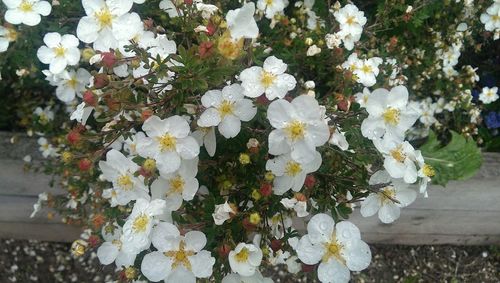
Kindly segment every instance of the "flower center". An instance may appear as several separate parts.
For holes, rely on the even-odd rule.
[[[7,33],[5,35],[6,39],[7,38],[9,42],[13,42],[13,41],[17,40],[18,34],[16,30],[12,28],[7,28]]]
[[[240,252],[238,252],[235,256],[236,261],[240,262],[246,262],[248,260],[249,256],[249,250],[245,247],[243,248],[242,248]]]
[[[168,193],[182,193],[184,188],[185,183],[182,177],[178,175],[177,176],[169,180],[171,181],[169,182],[170,188],[170,192]]]
[[[78,80],[74,77],[71,78],[71,79],[67,81],[67,85],[71,88],[75,90],[76,90],[78,82]]]
[[[332,258],[336,259],[340,262],[344,264],[345,264],[345,260],[342,256],[341,254],[343,247],[338,241],[337,241],[335,236],[333,236],[331,241],[324,244],[325,252],[325,253],[322,258],[323,262],[327,262]]]
[[[390,107],[383,113],[383,118],[385,122],[386,123],[391,125],[394,126],[398,124],[400,119],[400,110]]]
[[[493,19],[491,20],[495,22],[500,21],[500,16],[496,15],[493,15],[491,18]]]
[[[265,0],[266,5],[272,5],[274,0]]]
[[[368,74],[373,72],[373,68],[369,65],[364,64],[361,70],[362,70],[363,73]]]
[[[348,25],[352,25],[356,23],[357,23],[355,16],[349,16],[348,18],[347,16],[346,22]]]
[[[401,163],[405,162],[406,156],[402,151],[401,146],[398,146],[397,148],[390,151],[390,155],[397,161]]]
[[[424,165],[422,169],[425,176],[430,177],[436,176],[435,175],[435,170],[431,165],[425,164]]]
[[[225,116],[233,114],[234,108],[234,102],[224,100],[221,104],[218,110],[221,117],[222,118],[226,117]]]
[[[290,161],[286,164],[285,171],[288,176],[296,177],[294,176],[298,175],[302,170],[301,165],[298,163],[294,161]]]
[[[168,134],[166,134],[159,138],[160,147],[161,151],[171,151],[175,150],[176,146],[176,138],[171,135],[167,133]]]
[[[122,242],[119,240],[116,239],[112,241],[112,244],[116,246],[117,246],[120,250],[122,246]]]
[[[129,190],[132,188],[133,184],[132,180],[131,180],[130,176],[126,175],[121,175],[123,176],[118,177],[117,182],[120,187],[124,190]]]
[[[296,120],[295,120],[291,122],[285,127],[286,134],[287,133],[289,138],[293,141],[304,138],[306,124]]]
[[[261,75],[261,84],[266,88],[270,87],[274,82],[276,78],[276,75],[273,74],[265,71],[263,71]]]
[[[29,2],[31,1],[23,0],[20,5],[19,8],[21,11],[26,13],[28,12],[32,12],[33,10],[33,3]]]
[[[395,189],[391,186],[381,189],[380,196],[380,201],[382,205],[386,203],[390,203],[394,201],[391,200],[394,199],[396,194]]]
[[[180,241],[179,245],[179,249],[176,251],[169,251],[164,253],[165,256],[169,257],[173,260],[172,267],[174,269],[178,267],[179,265],[183,265],[186,269],[191,270],[191,264],[188,257],[194,255],[194,251],[186,251],[185,248],[185,243],[184,241]]]
[[[140,216],[136,217],[133,223],[133,229],[138,233],[147,231],[146,230],[147,226],[149,223],[149,217],[145,214],[141,214]]]
[[[53,48],[53,50],[55,54],[56,57],[64,57],[66,50],[67,49],[60,45],[57,47]]]
[[[113,18],[114,17],[111,13],[109,9],[106,7],[100,11],[95,13],[95,16],[100,25],[101,30],[102,29],[106,27],[111,27]]]

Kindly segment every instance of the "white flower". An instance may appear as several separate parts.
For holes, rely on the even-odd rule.
[[[405,133],[415,122],[418,118],[418,114],[407,107],[408,101],[408,90],[403,86],[398,86],[393,88],[389,91],[381,88],[373,91],[369,96],[369,98],[366,104],[366,109],[369,115],[362,123],[361,128],[363,136],[372,139],[380,138],[385,134],[397,137],[403,137]]]
[[[222,283],[273,283],[273,280],[269,278],[265,277],[257,270],[256,270],[254,274],[251,276],[242,276],[236,273],[232,273],[228,274],[222,279]]]
[[[129,41],[134,35],[135,28],[132,26],[142,26],[141,20],[138,14],[134,13],[128,13],[133,4],[133,0],[123,0],[119,1],[113,0],[82,0],[82,4],[85,11],[86,15],[80,19],[77,28],[77,37],[82,41],[86,43],[92,43],[95,50],[107,52],[111,49],[115,49],[119,47],[119,41]]]
[[[217,10],[218,12],[218,7],[214,5],[209,4],[205,4],[200,2],[201,3],[196,3],[196,9],[202,13],[202,18],[203,18],[208,20]]]
[[[352,53],[345,62],[341,65],[343,69],[353,72],[357,70],[357,69],[360,64],[360,60],[358,57],[357,53]]]
[[[321,53],[321,47],[320,49],[317,45],[313,45],[309,47],[306,53],[307,56],[314,56],[320,53]]]
[[[41,107],[37,107],[34,112],[35,115],[38,116],[38,122],[43,125],[47,124],[49,122],[54,120],[54,112],[52,111],[50,106],[48,106],[43,109]]]
[[[85,102],[81,102],[77,107],[75,111],[71,114],[70,119],[71,120],[76,120],[77,122],[82,124],[85,125],[87,120],[89,117],[94,107],[88,106],[90,107],[86,107],[86,103]]]
[[[166,35],[159,34],[154,39],[150,38],[145,38],[147,39],[143,44],[144,48],[148,48],[147,52],[150,54],[149,63],[150,68],[145,68],[145,62],[141,62],[139,67],[133,70],[133,74],[135,78],[141,77],[146,75],[158,67],[158,63],[155,59],[159,56],[164,61],[169,55],[177,53],[177,48],[176,44],[173,40],[169,40]],[[167,64],[171,65],[173,62],[168,62]],[[147,79],[143,81],[147,84]],[[167,76],[171,76],[170,72]]]
[[[49,71],[55,74],[61,73],[68,65],[76,65],[80,59],[80,50],[78,49],[79,41],[75,36],[68,34],[62,36],[56,32],[46,33],[43,40],[46,46],[42,46],[37,50],[37,55],[41,62],[45,64],[50,64]]]
[[[271,171],[276,176],[273,183],[274,184],[273,191],[275,195],[281,195],[291,189],[296,192],[300,191],[304,184],[307,174],[317,171],[321,164],[322,160],[320,152],[315,151],[313,154],[314,158],[309,162],[303,163],[299,163],[292,159],[290,153],[281,155],[267,161],[266,166],[266,170]]]
[[[245,99],[243,94],[244,90],[239,84],[233,84],[228,86],[224,87],[222,91],[218,90],[211,90],[206,92],[201,99],[202,105],[207,108],[201,115],[197,122],[200,127],[209,127],[218,126],[218,130],[224,137],[229,138],[235,137],[240,132],[241,126],[241,121],[248,122],[256,115],[257,110],[253,105],[252,101],[248,99]]]
[[[491,5],[491,6],[487,8],[486,13],[481,14],[480,18],[481,22],[485,25],[485,29],[488,31],[493,31],[500,30],[500,2],[496,2]]]
[[[48,16],[50,13],[52,8],[48,1],[32,0],[2,0],[8,9],[5,13],[5,20],[10,23],[16,25],[21,23],[30,26],[34,26],[39,24],[41,20],[41,16]]]
[[[361,240],[359,229],[353,224],[347,221],[343,221],[336,224],[330,215],[324,214],[317,214],[308,222],[307,229],[308,234],[304,235],[300,240],[296,250],[299,258],[304,264],[313,265],[319,263],[318,271],[318,279],[322,282],[348,283],[350,279],[350,271],[360,271],[368,267],[371,260],[371,253],[367,244]]]
[[[215,209],[213,214],[212,215],[213,218],[216,225],[222,225],[226,220],[230,219],[231,215],[235,213],[235,212],[228,203],[227,200],[224,204],[216,205],[215,204]]]
[[[155,159],[160,173],[164,174],[168,174],[178,170],[181,164],[181,159],[192,159],[198,156],[200,147],[194,138],[189,136],[190,128],[186,120],[176,115],[163,120],[156,116],[152,116],[145,121],[142,128],[149,137],[138,138],[137,145],[137,151],[141,156]]]
[[[288,216],[285,214],[280,213],[276,213],[273,217],[267,219],[270,226],[270,233],[274,238],[279,239],[283,238],[285,236],[285,232],[288,228],[292,227],[293,222],[292,218]]]
[[[161,176],[152,183],[151,188],[152,199],[158,199],[158,198],[166,200],[166,208],[170,211],[177,211],[181,206],[183,200],[188,201],[192,200],[198,190],[199,186],[198,180],[195,177],[198,171],[198,157],[191,160],[186,160],[182,162],[179,170],[173,173]]]
[[[12,28],[8,28],[1,26],[0,27],[0,53],[6,51],[8,48],[10,42],[14,42],[17,38],[17,34],[16,30]],[[1,76],[0,79],[1,81]]]
[[[157,282],[161,280],[165,280],[165,282],[196,282],[196,278],[209,278],[212,274],[213,265],[215,264],[215,258],[211,256],[210,252],[203,249],[207,241],[206,237],[202,232],[196,231],[189,231],[182,237],[177,227],[169,223],[161,222],[153,229],[152,238],[152,242],[157,251],[147,254],[144,258],[141,264],[141,271],[150,281]]]
[[[356,69],[355,69],[353,73],[356,77],[357,82],[362,84],[366,87],[370,87],[375,85],[377,76],[379,72],[378,66],[383,63],[382,59],[378,57],[373,57],[373,58],[362,60],[358,60],[358,65]]]
[[[164,214],[166,209],[164,200],[158,199],[153,200],[150,202],[145,199],[138,199],[135,204],[132,211],[123,227],[123,234],[122,241],[124,245],[123,248],[126,253],[138,253],[143,250],[149,248],[151,240],[150,235],[153,226],[158,223],[158,217]]]
[[[261,249],[252,244],[239,243],[234,250],[230,251],[229,256],[229,260],[230,266],[232,271],[242,276],[252,276],[257,270],[261,263],[263,255]]]
[[[479,100],[483,102],[484,104],[488,104],[498,100],[499,97],[498,92],[498,87],[488,88],[490,87],[484,87],[482,90],[482,91],[479,96]]]
[[[335,12],[334,15],[335,18],[340,25],[340,29],[348,34],[357,35],[362,33],[363,27],[366,24],[367,20],[364,16],[364,12],[360,11],[355,5],[351,4],[347,4],[347,5]]]
[[[73,70],[69,70],[64,71],[58,75],[56,77],[55,85],[57,86],[56,90],[56,94],[57,98],[63,102],[68,103],[74,100],[76,95],[80,96],[85,90],[86,85],[88,85],[91,75],[88,71],[80,67],[76,72]]]
[[[103,178],[108,181],[113,183],[113,187],[106,195],[111,195],[112,206],[128,204],[131,200],[136,200],[140,198],[149,199],[148,190],[144,183],[144,179],[142,176],[136,177],[133,175],[141,168],[135,163],[126,157],[120,152],[112,148],[106,155],[106,161],[99,161],[99,167],[103,174]]]
[[[242,7],[237,9],[228,11],[226,18],[227,25],[230,32],[233,40],[238,40],[242,38],[247,38],[254,39],[258,37],[259,31],[257,24],[254,18],[255,9],[255,5],[252,1],[248,3],[245,3]]]
[[[342,150],[344,151],[348,150],[349,146],[349,144],[344,134],[346,133],[339,131],[342,130],[338,127],[336,127],[333,132],[331,137],[329,141],[329,143],[334,145],[338,147]]]
[[[165,11],[170,16],[168,17],[174,18],[179,16],[184,14],[183,13],[182,10],[178,10],[176,6],[172,1],[173,0],[162,0],[159,4],[159,8]]]
[[[269,19],[273,19],[275,15],[284,13],[283,12],[283,11],[288,4],[288,0],[258,0],[257,3],[257,8],[260,10],[264,12],[265,16]]]
[[[302,199],[303,198],[298,199],[296,197],[292,198],[285,198],[281,199],[280,203],[286,208],[289,209],[293,209],[296,213],[298,218],[302,217],[305,217],[309,215],[309,213],[307,210],[307,201]]]
[[[424,197],[428,197],[427,188],[428,184],[431,180],[432,177],[435,176],[436,172],[434,168],[430,165],[426,163],[425,162],[424,158],[420,150],[416,150],[418,151],[415,151],[416,161],[419,166],[418,176],[420,177],[419,186],[419,192],[425,195],[424,196]]]
[[[42,155],[44,158],[53,157],[57,156],[57,153],[58,149],[53,147],[53,145],[49,143],[47,139],[43,137],[40,137],[37,142],[38,142],[39,146],[40,146],[39,149],[42,154]]]
[[[433,103],[432,104],[432,100],[422,100],[420,104],[420,116],[419,121],[423,124],[427,126],[431,126],[438,120],[434,117],[437,104]]]
[[[408,184],[399,179],[391,178],[385,170],[375,172],[371,177],[368,184],[373,185],[391,183],[385,187],[379,189],[379,193],[372,193],[365,199],[361,203],[361,209],[360,211],[362,216],[367,217],[371,216],[377,213],[380,220],[384,223],[391,223],[400,217],[400,208],[405,207],[412,203],[416,198],[416,192],[408,188]],[[396,204],[393,200],[400,202]]]
[[[122,236],[122,228],[115,223],[103,226],[102,231],[102,235],[105,241],[101,245],[97,250],[97,256],[101,264],[105,265],[112,264],[114,261],[117,267],[126,267],[134,265],[134,262],[136,257],[136,253],[129,253],[125,252],[122,248],[123,244],[121,240]]]
[[[325,38],[326,44],[329,49],[337,48],[341,45],[342,41],[342,40],[339,34],[335,33],[336,34],[326,34]]]
[[[212,157],[215,155],[216,149],[216,140],[215,129],[214,127],[210,127],[206,128],[200,127],[199,129],[195,130],[192,134],[192,135],[197,141],[200,146],[204,146],[208,154]]]
[[[239,78],[245,91],[245,96],[255,98],[265,93],[267,98],[271,100],[278,98],[282,98],[290,91],[294,89],[296,85],[296,81],[294,77],[285,73],[287,66],[283,61],[273,56],[269,56],[264,62],[263,67],[255,66],[246,69],[241,72]]]
[[[415,163],[416,159],[414,147],[409,142],[400,140],[392,137],[386,137],[383,139],[374,140],[374,144],[379,151],[384,155],[384,167],[392,178],[403,178],[406,183],[413,184],[417,179],[417,169]]]
[[[315,157],[316,147],[325,144],[328,140],[330,136],[329,128],[323,121],[320,108],[318,103],[314,98],[304,95],[295,98],[291,103],[285,100],[280,99],[271,103],[268,108],[267,115],[271,125],[276,129],[269,134],[269,153],[275,155],[285,154],[291,151],[291,156],[296,162],[303,163],[311,162]]]

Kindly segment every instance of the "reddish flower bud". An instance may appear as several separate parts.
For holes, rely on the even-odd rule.
[[[97,104],[97,98],[92,91],[86,90],[83,95],[83,100],[86,104],[90,106],[94,106],[94,108]]]
[[[77,143],[81,140],[81,136],[79,132],[75,129],[74,129],[68,133],[67,138],[68,142],[73,145]]]
[[[109,80],[107,75],[102,73],[100,74],[96,74],[94,77],[94,87],[98,89],[99,89],[103,88],[109,84]]]
[[[271,240],[270,246],[273,251],[276,252],[282,248],[282,243],[281,241],[277,239],[272,239],[274,240]]]
[[[93,235],[89,236],[87,243],[88,242],[90,246],[91,247],[93,248],[98,246],[100,242],[100,238],[96,235]]]
[[[92,164],[92,163],[89,159],[85,158],[80,160],[79,159],[78,166],[81,172],[82,171],[87,171],[91,168]]]
[[[225,244],[224,244],[220,246],[219,246],[217,250],[218,253],[221,258],[226,258],[229,254],[231,250],[231,247],[229,245]]]
[[[261,195],[266,197],[271,195],[272,193],[272,188],[271,184],[267,183],[263,183],[261,186],[259,191]]]
[[[309,189],[313,188],[316,183],[316,179],[314,175],[309,174],[309,175],[306,176],[305,183],[304,182],[305,187]]]
[[[199,56],[203,59],[209,57],[213,54],[214,48],[213,50],[214,43],[212,42],[206,41],[208,42],[202,42],[199,47]]]
[[[210,21],[206,27],[207,29],[207,35],[211,36],[214,35],[217,29],[217,28],[214,23],[211,22]]]
[[[243,219],[242,224],[245,230],[246,229],[247,231],[251,231],[255,230],[256,226],[257,225],[252,224],[249,219],[248,217],[247,217]]]
[[[141,120],[144,121],[145,121],[153,115],[153,111],[150,109],[145,109],[147,110],[143,110],[141,114]]]
[[[102,58],[101,62],[103,66],[107,67],[109,69],[113,68],[117,60],[115,54],[112,52],[102,52],[101,54]]]
[[[184,4],[188,5],[192,5],[193,4],[193,0],[184,0]]]

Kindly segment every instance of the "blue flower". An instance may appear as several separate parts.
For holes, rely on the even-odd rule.
[[[485,121],[487,128],[491,129],[495,129],[500,128],[500,113],[492,112],[490,112],[486,115],[485,120]]]

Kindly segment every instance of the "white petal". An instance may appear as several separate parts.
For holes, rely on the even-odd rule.
[[[359,239],[361,238],[360,231],[354,224],[348,221],[342,221],[338,223],[337,224],[335,228],[336,230],[336,236],[339,242],[346,242],[355,239]]]
[[[232,115],[227,115],[221,122],[218,127],[220,133],[226,138],[232,138],[236,136],[237,136],[240,131],[241,127],[241,122],[236,116]]]
[[[392,203],[387,203],[381,207],[378,214],[380,220],[384,223],[391,223],[398,219],[400,215],[400,209],[396,204]]]
[[[318,270],[318,279],[323,283],[348,283],[350,279],[350,272],[348,268],[337,261],[337,260],[333,259],[327,262],[323,262],[319,265]]]
[[[213,266],[215,263],[215,258],[211,256],[210,252],[203,250],[202,250],[195,255],[188,258],[191,264],[193,274],[198,278],[207,278],[211,276],[213,271]]]
[[[352,240],[343,248],[345,248],[343,256],[346,260],[346,264],[349,269],[353,271],[360,271],[368,267],[371,261],[371,252],[369,246],[364,242],[360,240]]]
[[[313,265],[318,263],[322,259],[324,252],[324,248],[320,245],[321,246],[316,246],[312,244],[307,234],[300,239],[296,249],[298,257],[302,262],[309,265]]]
[[[105,242],[98,248],[97,253],[97,257],[98,257],[101,264],[106,265],[110,264],[115,261],[116,258],[119,252],[118,247],[110,242]]]
[[[185,237],[186,247],[188,249],[197,252],[201,251],[205,245],[206,245],[207,241],[205,234],[201,232],[197,231],[191,231],[187,233],[186,233],[184,237]]]
[[[332,217],[328,215],[323,213],[319,213],[312,217],[309,222],[307,226],[308,236],[311,242],[314,244],[327,242],[329,240],[333,233],[335,223]]]
[[[178,267],[173,270],[172,271],[166,279],[165,282],[173,282],[192,283],[196,283],[196,279],[193,273],[182,266]]]
[[[200,149],[199,145],[193,137],[189,136],[186,137],[182,139],[177,139],[177,145],[176,149],[180,156],[184,159],[192,159],[199,155]]]
[[[166,278],[170,274],[171,270],[172,261],[168,258],[161,252],[156,251],[148,254],[144,257],[141,266],[141,271],[144,276],[151,281],[157,282]]]
[[[214,108],[208,108],[202,113],[200,117],[197,121],[198,126],[203,127],[205,127],[218,126],[221,121],[221,118],[218,110]]]

